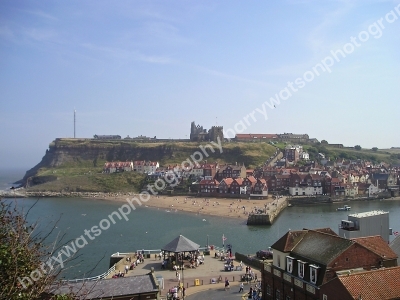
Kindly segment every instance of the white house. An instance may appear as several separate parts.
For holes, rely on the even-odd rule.
[[[203,167],[199,166],[201,165],[198,165],[194,166],[191,170],[190,175],[192,175],[196,177],[202,177],[204,172]]]
[[[131,162],[127,161],[128,162],[106,162],[103,169],[104,172],[107,173],[123,172],[124,171],[128,172],[133,171],[134,167],[134,165],[132,161]]]
[[[299,186],[301,187],[289,187],[289,194],[293,196],[299,196],[303,195],[305,196],[322,195],[322,186],[303,186],[305,187]]]
[[[152,173],[156,171],[159,167],[159,163],[157,162],[148,161],[146,162],[145,163],[143,167],[143,171],[146,173]]]
[[[371,196],[372,196],[378,193],[379,192],[379,188],[376,186],[372,184],[370,184],[368,188],[368,195]]]
[[[309,160],[310,158],[308,153],[307,152],[304,152],[300,153],[300,159],[305,160]]]
[[[159,163],[157,162],[147,161],[134,161],[133,164],[133,171],[140,173],[154,173],[159,167]]]

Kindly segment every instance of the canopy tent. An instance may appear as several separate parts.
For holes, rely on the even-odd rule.
[[[171,266],[181,268],[183,269],[184,263],[185,258],[190,259],[191,257],[191,262],[190,266],[193,266],[194,260],[195,255],[197,255],[200,246],[192,241],[181,235],[180,235],[161,249],[163,253],[163,257],[167,264],[167,266]],[[187,252],[190,254],[186,257]],[[171,253],[175,254],[171,256]],[[166,258],[167,255],[167,260]]]
[[[200,245],[197,244],[192,241],[181,235],[180,235],[162,248],[162,251],[176,253],[197,251],[199,249]]]

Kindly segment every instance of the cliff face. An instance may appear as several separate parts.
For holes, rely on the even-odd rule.
[[[94,172],[100,172],[103,166],[106,161],[123,161],[144,160],[159,161],[161,165],[176,163],[179,164],[188,159],[192,161],[191,156],[196,153],[204,153],[200,149],[200,144],[179,142],[173,143],[169,142],[161,143],[138,143],[123,140],[113,141],[102,141],[90,139],[57,139],[49,145],[49,148],[39,164],[27,171],[21,183],[28,186],[47,181],[43,176],[37,178],[38,173],[42,170],[48,170],[52,168],[61,168],[65,169],[72,168],[80,168],[93,169]],[[262,163],[275,151],[275,148],[267,144],[224,144],[221,152],[216,145],[213,152],[208,148],[204,148],[208,155],[203,155],[203,160],[233,163],[237,162],[241,164],[244,163],[246,167],[252,166],[253,167]],[[48,180],[56,180],[54,176],[50,176]],[[46,175],[50,175],[47,171]]]
[[[27,171],[24,177],[20,182],[24,185],[38,184],[40,180],[36,176],[41,168],[70,167],[79,167],[83,166],[88,167],[101,168],[106,161],[148,160],[153,160],[161,161],[167,158],[173,157],[173,148],[164,144],[153,147],[139,147],[135,144],[113,143],[102,142],[89,143],[85,141],[77,140],[76,141],[70,140],[57,139],[49,145],[49,147],[41,161],[31,169]],[[53,178],[49,180],[55,180]]]

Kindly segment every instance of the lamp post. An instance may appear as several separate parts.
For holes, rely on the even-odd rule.
[[[183,254],[181,258],[181,263],[182,279],[182,299],[184,300],[185,295],[185,291],[184,293],[183,291],[185,287],[184,286],[184,251]]]

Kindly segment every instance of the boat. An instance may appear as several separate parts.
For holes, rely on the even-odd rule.
[[[348,211],[352,208],[350,206],[346,205],[345,205],[342,207],[337,208],[337,211]]]

